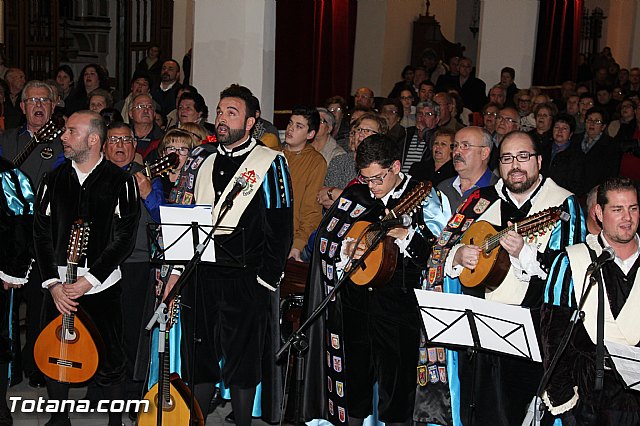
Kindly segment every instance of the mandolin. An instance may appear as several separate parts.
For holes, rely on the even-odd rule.
[[[163,379],[162,398],[162,423],[169,425],[189,425],[191,401],[193,402],[194,414],[194,424],[204,426],[204,417],[197,401],[193,399],[190,391],[177,373],[170,373],[170,353],[169,330],[179,316],[179,305],[180,295],[169,304],[170,315],[167,324],[167,330],[165,334],[165,352],[161,353],[160,370]],[[145,394],[144,399],[150,402],[148,411],[139,411],[137,426],[155,426],[157,422],[158,408],[161,404],[158,400],[158,382]]]
[[[386,237],[375,249],[371,251],[361,266],[352,273],[350,279],[355,285],[362,285],[380,286],[388,282],[395,270],[398,252],[398,248],[392,237]],[[425,183],[421,182],[410,191],[382,220],[397,218],[405,214],[410,214],[416,211],[424,200],[429,196],[432,186],[431,182]],[[368,248],[374,240],[379,231],[370,227],[371,222],[359,221],[353,224],[346,236],[357,240],[361,234],[365,232],[363,240]]]
[[[39,335],[34,348],[34,358],[38,367],[47,377],[63,383],[79,383],[87,381],[92,378],[98,367],[99,357],[97,347],[87,325],[92,325],[87,321],[86,326],[73,312],[69,314],[62,314],[47,325]],[[75,283],[77,279],[77,266],[85,255],[88,242],[89,232],[89,224],[79,219],[72,226],[67,258],[66,283]]]
[[[472,270],[464,268],[459,278],[462,285],[466,287],[475,287],[481,284],[491,290],[496,289],[502,282],[506,276],[511,266],[508,253],[501,247],[499,241],[508,231],[514,231],[526,238],[535,236],[553,228],[558,220],[569,220],[569,214],[565,212],[559,207],[552,207],[528,217],[500,231],[496,230],[488,221],[478,221],[473,223],[462,236],[461,243],[480,246],[481,250],[476,268]]]
[[[53,115],[49,121],[42,126],[24,147],[20,153],[14,157],[12,161],[15,166],[18,167],[23,163],[39,144],[52,142],[64,132],[64,120],[61,116]]]

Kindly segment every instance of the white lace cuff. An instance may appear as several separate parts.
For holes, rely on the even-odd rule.
[[[549,409],[549,411],[552,415],[556,416],[566,412],[576,406],[579,398],[578,391],[577,393],[578,387],[576,386],[573,387],[574,392],[574,396],[569,400],[563,404],[557,406],[553,406],[549,398],[547,391],[544,392],[541,398],[545,404]]]

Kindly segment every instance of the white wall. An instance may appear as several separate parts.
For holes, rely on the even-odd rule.
[[[478,51],[478,77],[485,81],[488,88],[499,81],[501,69],[506,66],[514,67],[516,74],[515,83],[521,88],[531,87],[537,32],[538,0],[483,0],[481,9]]]
[[[214,111],[219,99],[219,92],[232,83],[238,83],[249,87],[261,103],[262,112],[266,119],[271,120],[273,115],[274,78],[275,62],[275,0],[195,0],[193,64],[193,83],[205,98],[210,110]]]
[[[182,60],[184,56],[193,45],[194,29],[194,9],[195,7],[194,0],[174,0],[173,12],[174,11],[172,43],[172,52],[166,57],[171,57],[177,60],[182,64]]]
[[[377,97],[384,91],[382,79],[384,64],[386,22],[387,0],[365,0],[358,2],[355,47],[352,84],[352,95],[358,87],[368,87],[373,90]]]

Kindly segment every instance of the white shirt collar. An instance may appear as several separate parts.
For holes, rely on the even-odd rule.
[[[80,184],[82,185],[86,179],[97,167],[103,160],[103,158],[104,158],[102,153],[100,153],[100,157],[99,159],[94,166],[90,171],[86,173],[79,170],[79,169],[74,161],[72,161],[72,166],[75,170],[77,174]]]

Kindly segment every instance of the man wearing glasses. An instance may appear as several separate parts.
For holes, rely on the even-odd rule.
[[[38,80],[33,80],[26,84],[22,92],[20,106],[26,117],[26,124],[21,127],[9,130],[0,136],[0,154],[12,162],[24,150],[27,144],[50,119],[54,110],[53,89],[47,84]],[[42,302],[42,292],[40,288],[41,279],[38,267],[34,265],[29,276],[29,283],[15,293],[15,310],[23,298],[27,303],[27,329],[25,345],[22,354],[22,368],[18,362],[14,364],[14,380],[18,380],[23,368],[31,386],[36,387],[44,386],[44,378],[35,365],[33,358],[33,346],[39,333],[40,314]],[[63,160],[61,140],[57,137],[53,142],[38,144],[20,166],[20,170],[27,175],[33,188],[37,187],[43,175]],[[19,352],[20,343],[19,335],[15,346]]]
[[[142,301],[146,300],[150,285],[150,273],[151,269],[149,257],[147,237],[147,227],[149,223],[160,222],[159,207],[163,202],[163,188],[161,180],[157,178],[151,181],[142,173],[143,166],[134,161],[136,150],[136,141],[132,130],[127,124],[120,122],[110,124],[103,148],[105,158],[135,177],[138,184],[140,199],[140,220],[135,239],[135,246],[132,253],[120,266],[123,282],[127,283],[122,288],[121,299],[123,314],[123,336],[124,350],[127,360],[127,366],[125,374],[125,391],[127,399],[137,399],[143,397],[143,385],[142,381],[134,382],[134,370],[142,322],[148,319],[143,317]]]
[[[415,368],[420,325],[416,300],[412,290],[420,285],[421,277],[431,246],[450,215],[449,202],[433,189],[421,205],[408,227],[396,226],[387,233],[389,244],[398,251],[395,270],[382,282],[359,286],[348,280],[328,309],[313,325],[310,331],[310,346],[306,366],[304,418],[324,418],[334,424],[347,422],[351,425],[360,425],[372,412],[373,386],[377,381],[379,394],[378,417],[387,424],[411,424],[416,378]],[[372,134],[357,147],[356,160],[359,183],[346,188],[324,216],[317,232],[308,290],[305,296],[306,312],[311,312],[343,275],[349,256],[359,258],[363,252],[363,243],[354,249],[354,239],[347,236],[352,225],[359,221],[379,223],[389,209],[396,207],[418,183],[401,172],[400,151],[395,143],[384,135]]]
[[[447,197],[453,209],[459,205],[474,191],[479,188],[495,184],[498,178],[488,166],[492,150],[492,143],[490,133],[479,127],[471,126],[458,131],[455,135],[454,141],[450,146],[452,154],[453,166],[458,175],[440,182],[438,187]]]
[[[416,127],[407,129],[407,137],[402,147],[403,152],[402,163],[402,169],[403,173],[407,173],[413,164],[420,161],[428,161],[431,157],[431,143],[438,126],[440,118],[440,106],[436,103],[432,101],[424,101],[417,104],[416,111]]]
[[[156,149],[164,134],[155,122],[155,116],[154,103],[150,94],[141,94],[134,97],[129,110],[129,120],[134,132],[137,143],[136,151],[141,155],[143,160],[154,161],[158,155]]]
[[[478,189],[467,198],[442,234],[433,253],[448,253],[436,268],[444,267],[445,280],[433,282],[433,286],[444,285],[444,291],[458,292],[501,303],[521,306],[531,309],[534,324],[538,324],[545,281],[553,261],[565,246],[582,242],[585,236],[584,219],[575,195],[540,174],[542,160],[530,135],[517,131],[507,135],[500,145],[499,167],[502,178],[494,185]],[[457,355],[459,386],[455,394],[460,395],[459,404],[451,407],[463,420],[473,416],[473,424],[513,425],[522,423],[529,403],[535,394],[542,372],[541,365],[524,360],[496,355],[475,354],[475,369],[466,353],[460,351]],[[559,221],[553,229],[525,237],[511,230],[500,239],[500,248],[508,253],[510,264],[506,278],[493,290],[480,286],[471,288],[461,287],[457,280],[464,268],[474,269],[478,266],[481,250],[479,246],[484,236],[478,236],[477,245],[459,245],[459,237],[477,220],[487,221],[499,230],[541,211],[558,205],[570,217],[565,221]],[[471,397],[475,398],[475,409],[470,408]]]
[[[605,110],[599,107],[593,107],[586,111],[585,116],[585,131],[581,133],[576,133],[573,138],[576,143],[581,154],[584,167],[584,171],[582,191],[579,195],[586,194],[590,189],[599,184],[609,177],[613,177],[618,174],[621,158],[618,146],[608,135],[605,131],[608,123],[608,116]]]

